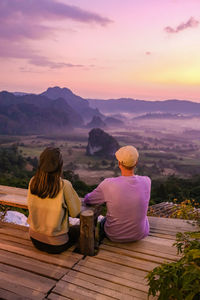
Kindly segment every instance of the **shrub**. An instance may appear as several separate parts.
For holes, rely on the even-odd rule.
[[[176,243],[174,244],[177,248],[177,253],[182,253],[182,257],[178,261],[170,263],[165,263],[155,268],[150,272],[148,273],[147,278],[149,286],[149,290],[148,295],[158,296],[158,300],[167,300],[165,299],[174,300],[200,300],[200,282],[199,284],[200,276],[200,230],[195,232],[177,233],[176,238]],[[197,218],[197,224],[200,224],[199,216],[193,218]],[[183,207],[183,213],[185,213],[185,207]]]
[[[196,221],[200,220],[200,214],[198,210],[196,208],[200,207],[199,206],[199,202],[198,204],[195,200],[187,200],[183,201],[179,204],[175,206],[174,207],[170,216],[170,217],[174,218],[190,220],[196,220]],[[175,204],[177,200],[178,199],[174,199]]]

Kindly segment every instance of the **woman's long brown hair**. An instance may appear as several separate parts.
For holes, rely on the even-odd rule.
[[[60,165],[57,171],[53,173],[47,173],[40,170],[40,168],[38,168],[35,175],[32,179],[30,185],[30,190],[32,194],[36,195],[41,198],[43,198],[43,199],[47,197],[51,198],[55,198],[59,192],[60,190],[60,178],[62,171],[62,165]]]

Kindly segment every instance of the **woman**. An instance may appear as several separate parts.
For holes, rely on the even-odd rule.
[[[81,203],[77,194],[69,181],[61,179],[63,163],[62,157],[59,148],[48,147],[41,153],[37,170],[35,176],[30,180],[28,192],[28,205],[29,213],[28,222],[30,226],[29,232],[33,245],[40,250],[50,253],[60,253],[72,245],[77,237],[74,237],[72,231],[69,227],[68,213],[71,217],[75,217],[80,213]]]

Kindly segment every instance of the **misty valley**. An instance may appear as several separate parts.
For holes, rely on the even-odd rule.
[[[172,100],[162,101],[146,101],[130,99],[102,100],[84,99],[73,94],[69,89],[51,88],[39,95],[29,94],[16,95],[6,92],[0,92],[0,153],[1,157],[0,162],[1,173],[0,178],[0,184],[26,187],[30,178],[34,173],[39,155],[45,147],[50,146],[61,148],[64,161],[64,173],[75,185],[79,181],[78,188],[82,196],[105,178],[120,175],[119,168],[113,154],[115,148],[130,144],[138,148],[140,156],[136,171],[137,175],[149,175],[153,181],[152,188],[152,203],[166,201],[171,201],[175,198],[180,198],[180,201],[190,197],[200,201],[200,185],[195,183],[200,174],[200,104],[188,101]],[[89,154],[89,134],[94,128],[99,128],[102,137],[93,137],[93,147]],[[107,151],[109,143],[111,150]],[[108,133],[109,138],[105,140]]]

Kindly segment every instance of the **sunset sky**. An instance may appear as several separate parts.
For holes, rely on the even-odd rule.
[[[151,100],[174,99],[184,99],[200,102],[200,0],[57,0],[0,0],[0,64],[1,68],[0,83],[0,90],[33,92],[38,93],[42,92],[50,86],[68,87],[75,93],[83,97],[104,99],[126,97]]]

